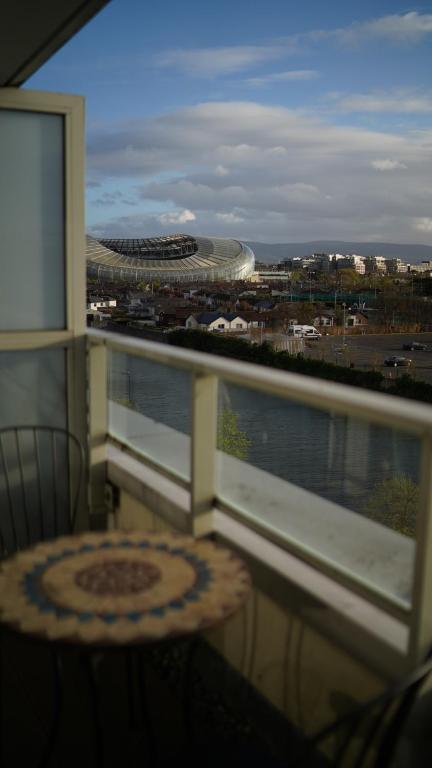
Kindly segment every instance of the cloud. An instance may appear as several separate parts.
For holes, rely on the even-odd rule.
[[[196,216],[191,210],[185,209],[184,210],[172,212],[163,213],[157,217],[160,223],[164,225],[182,224],[196,220]]]
[[[417,233],[418,243],[432,235],[427,228],[413,228],[413,221],[427,219],[432,209],[432,135],[427,132],[387,132],[351,125],[338,125],[313,114],[251,102],[207,102],[154,117],[111,124],[94,132],[89,141],[88,164],[91,177],[111,186],[119,178],[126,192],[128,183],[140,205],[136,215],[101,221],[96,208],[91,215],[92,220],[105,228],[105,233],[142,236],[186,224],[191,233],[230,235],[240,238],[272,241],[322,239],[361,239],[372,233],[384,240],[407,242]],[[196,218],[186,220],[178,218],[189,214]],[[233,222],[232,215],[244,221]],[[403,178],[396,172],[403,169]]]
[[[215,169],[215,173],[217,176],[222,177],[229,175],[230,171],[222,165],[218,164]]]
[[[284,58],[289,55],[304,53],[305,47],[311,46],[327,41],[351,46],[378,41],[386,41],[395,44],[417,44],[432,33],[432,14],[424,14],[415,11],[402,14],[392,14],[338,28],[328,29],[319,29],[285,36],[265,45],[244,45],[220,47],[173,49],[163,51],[155,55],[152,60],[153,66],[159,69],[173,70],[195,77],[214,77],[241,72],[266,63]],[[310,79],[317,76],[314,70],[297,70],[300,75],[296,77],[295,70],[250,78],[249,85],[259,86],[272,82]]]
[[[169,185],[168,189],[164,183],[151,183],[142,188],[142,197],[147,200],[159,200],[168,193],[178,206],[187,200],[192,207],[210,211],[215,210],[228,209],[228,213],[220,213],[216,215],[219,220],[227,216],[231,217],[232,208],[247,208],[251,210],[256,210],[262,208],[264,199],[269,210],[284,212],[289,204],[292,210],[302,209],[306,206],[315,205],[317,201],[322,199],[322,194],[316,186],[304,183],[284,184],[254,186],[242,185],[228,185],[215,188],[209,184],[200,183],[193,180],[180,180]]]
[[[215,185],[224,183],[225,172],[219,169],[229,169],[230,185],[236,185],[235,175],[260,168],[266,178],[270,175],[279,183],[314,183],[314,169],[325,167],[336,172],[345,161],[345,156],[371,160],[377,157],[396,157],[405,162],[398,150],[409,150],[414,144],[400,135],[348,126],[338,126],[315,117],[282,107],[271,107],[252,102],[208,102],[155,117],[110,125],[91,134],[88,147],[88,166],[93,178],[137,177],[142,181],[163,174],[173,174],[178,178],[161,180],[161,186],[177,183],[179,175],[187,180],[193,169],[196,176],[200,169],[211,170]]]
[[[413,11],[403,14],[391,14],[362,22],[355,22],[345,27],[326,30],[315,30],[305,34],[304,37],[314,41],[321,41],[327,39],[335,39],[347,45],[355,45],[376,40],[381,40],[401,44],[415,44],[420,42],[432,33],[432,14],[424,14]]]
[[[337,94],[333,96],[337,101],[337,108],[343,111],[350,112],[404,113],[428,113],[432,112],[432,94],[419,93],[416,89],[393,89],[388,92],[373,92],[361,94],[353,94],[340,97]]]
[[[245,81],[248,85],[255,87],[259,87],[273,83],[282,82],[291,82],[312,80],[318,78],[320,73],[316,70],[287,70],[289,71],[277,72],[265,75],[259,77],[249,78]]]
[[[153,63],[156,67],[166,69],[174,69],[196,77],[213,77],[242,71],[256,65],[280,58],[288,53],[292,45],[276,43],[271,45],[257,46],[247,45],[213,48],[179,49],[170,50],[159,53],[153,59]]]
[[[411,43],[416,43],[432,33],[432,14],[423,14],[416,12],[409,12],[404,14],[395,14],[389,15],[361,24],[357,25],[357,33],[364,35],[371,35],[377,38],[382,38],[400,42]]]
[[[137,204],[136,200],[130,199],[131,198],[120,191],[107,191],[102,193],[100,197],[96,198],[93,202],[93,205],[100,207],[107,207],[116,205],[120,203],[125,205],[132,206],[136,206]],[[101,186],[99,181],[95,186]]]
[[[400,169],[407,169],[407,165],[397,160],[387,159],[379,159],[371,161],[370,165],[375,169],[382,172],[395,170]]]
[[[414,223],[414,228],[419,231],[428,233],[432,233],[432,218],[428,217],[422,217],[416,219]]]
[[[237,214],[232,212],[227,213],[216,213],[215,215],[216,219],[223,222],[227,224],[235,224],[246,221],[245,219]]]

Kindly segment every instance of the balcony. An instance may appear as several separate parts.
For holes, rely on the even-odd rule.
[[[235,549],[249,563],[255,589],[244,610],[218,629],[204,633],[195,662],[193,696],[196,737],[214,754],[219,743],[226,746],[224,763],[237,745],[252,745],[266,766],[288,754],[292,727],[311,734],[418,663],[432,642],[432,417],[430,408],[411,402],[175,348],[84,329],[85,270],[83,208],[83,114],[80,99],[12,90],[2,93],[2,109],[9,122],[1,142],[10,169],[1,188],[10,208],[3,206],[3,233],[10,231],[3,272],[4,294],[1,339],[3,421],[18,415],[29,422],[71,424],[87,448],[89,463],[88,503],[83,499],[80,528],[114,527],[158,530],[172,529],[215,539]],[[3,728],[9,765],[32,762],[44,742],[54,706],[50,687],[51,659],[35,646],[30,652],[15,641],[2,671]],[[183,703],[177,682],[183,670],[183,657],[155,654],[149,660],[150,699],[157,715],[157,736],[166,760],[178,759],[178,746],[184,748]],[[94,765],[93,754],[83,754],[82,746],[91,742],[89,705],[75,693],[70,696],[56,765]],[[100,662],[100,685],[115,686],[117,696],[106,698],[107,733],[127,733],[121,669]],[[81,677],[76,658],[71,658],[65,668],[70,692]],[[53,157],[33,146],[35,121]],[[413,492],[409,505],[394,492],[401,478]],[[137,747],[145,760],[146,740],[137,735]],[[114,764],[119,765],[119,754],[107,743]],[[57,239],[46,236],[55,222]]]
[[[76,342],[86,345],[87,417],[90,503],[87,517],[83,505],[81,528],[105,526],[159,531],[169,529],[213,538],[232,547],[249,563],[255,591],[243,611],[220,628],[204,633],[195,666],[194,723],[207,745],[224,735],[227,752],[249,741],[265,755],[266,765],[288,753],[291,727],[309,734],[370,696],[418,662],[430,642],[429,591],[430,448],[432,421],[430,409],[415,403],[196,352],[92,330]],[[2,673],[7,694],[4,723],[11,767],[21,759],[16,722],[32,737],[19,744],[35,753],[41,748],[53,708],[52,692],[40,679],[51,680],[50,658],[33,647],[29,653],[18,643],[8,649],[9,668]],[[156,738],[165,747],[184,744],[182,693],[178,688],[183,663],[181,656],[154,655],[150,660],[151,700],[157,701],[157,719],[179,733],[168,746],[159,731]],[[377,484],[405,476],[418,491],[405,519],[395,505],[394,519],[389,519],[374,490]],[[108,734],[123,728],[128,745],[131,736],[123,722],[125,694],[120,669],[104,661],[98,673],[103,686],[115,679],[116,706],[105,713]],[[62,764],[79,759],[73,746],[76,727],[86,743],[91,744],[91,729],[86,725],[85,704],[69,699],[70,725],[62,734]],[[36,345],[43,362],[56,350],[48,333]],[[80,679],[75,658],[66,671],[69,681]],[[145,736],[129,746],[145,754]],[[55,417],[52,406],[45,416]],[[78,410],[85,416],[81,398]]]
[[[237,551],[248,562],[255,590],[243,611],[218,629],[203,633],[194,667],[193,720],[200,745],[217,743],[226,754],[251,747],[269,765],[289,754],[293,728],[309,734],[374,694],[417,663],[430,643],[428,580],[432,417],[429,409],[416,403],[222,358],[100,331],[86,333],[86,369],[90,510],[81,516],[81,528],[115,527],[160,531],[167,529],[215,539]],[[3,715],[8,766],[18,764],[30,743],[32,753],[41,750],[55,703],[49,686],[40,683],[52,677],[50,656],[36,647],[25,651],[19,642],[8,647],[8,668],[3,675],[8,704]],[[183,727],[184,704],[181,683],[185,660],[180,647],[174,654],[152,653],[149,658],[149,699],[156,702],[156,741],[163,747],[159,760],[173,760],[172,746],[193,758]],[[103,711],[107,734],[123,734],[132,754],[146,755],[146,733],[137,732],[132,742],[125,716],[127,694],[119,665],[105,659],[97,671],[102,691],[115,685],[115,702]],[[68,694],[70,721],[62,730],[59,755],[63,765],[76,764],[75,728],[88,746],[92,744],[90,705]],[[375,487],[404,476],[418,490],[405,518],[396,497],[393,520]],[[78,659],[69,658],[64,671],[69,682],[81,680]],[[120,759],[117,742],[104,744],[115,765]],[[33,737],[19,745],[18,723]],[[167,745],[161,723],[174,734]],[[75,684],[82,691],[86,680]],[[52,346],[49,336],[42,346]]]
[[[88,407],[90,482],[90,526],[174,530],[212,537],[234,548],[247,561],[253,577],[254,593],[242,613],[205,637],[202,673],[221,662],[227,678],[216,695],[229,695],[242,712],[242,695],[251,696],[267,729],[263,737],[281,745],[287,722],[310,734],[361,699],[367,699],[422,658],[431,638],[428,570],[432,561],[429,540],[432,416],[428,407],[412,402],[212,356],[92,330],[87,335]],[[419,489],[414,512],[415,536],[390,526],[387,518],[362,513],[364,500],[384,473],[387,479],[409,476]],[[227,412],[237,418],[233,435],[224,442],[220,429]],[[246,411],[254,421],[254,430],[241,419]],[[257,728],[249,722],[238,727]]]

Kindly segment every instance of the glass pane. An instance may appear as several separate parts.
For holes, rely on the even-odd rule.
[[[31,429],[22,429],[15,432],[0,432],[0,527],[2,539],[1,544],[9,554],[18,548],[22,548],[43,539],[70,532],[70,482],[76,481],[77,457],[76,452],[72,450],[66,435],[62,433],[53,434],[47,430],[35,432]]]
[[[21,425],[38,425],[67,427],[65,353],[62,349],[48,350],[0,352],[0,428]]]
[[[299,542],[307,549],[360,579],[403,602],[410,602],[414,556],[414,537],[418,500],[420,456],[420,443],[416,438],[399,432],[243,388],[221,384],[219,396],[219,432],[218,437],[219,497],[283,537]]]
[[[112,436],[134,448],[184,479],[190,479],[191,385],[191,376],[186,372],[145,360],[134,356],[116,352],[110,354],[109,373],[109,431]]]
[[[63,117],[56,115],[0,109],[0,223],[1,241],[0,262],[2,286],[0,308],[0,330],[59,329],[65,328],[64,243]]]

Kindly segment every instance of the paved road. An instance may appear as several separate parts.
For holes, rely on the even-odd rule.
[[[416,334],[394,334],[346,335],[345,340],[347,347],[343,349],[343,336],[324,336],[317,341],[308,342],[308,346],[305,352],[306,356],[340,364],[348,364],[353,363],[356,368],[380,370],[384,375],[393,377],[403,375],[408,369],[413,377],[432,383],[432,333],[418,333]],[[384,359],[394,355],[407,357],[412,360],[412,368],[390,368],[384,365]],[[402,349],[403,344],[416,341],[429,345],[428,351],[406,351]]]

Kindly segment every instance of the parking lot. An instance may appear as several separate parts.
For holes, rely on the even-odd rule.
[[[322,336],[319,340],[307,342],[305,355],[312,358],[321,359],[343,365],[353,364],[356,368],[380,370],[387,377],[400,376],[408,372],[416,378],[432,383],[432,333],[419,333],[415,334],[395,334],[345,335],[345,347],[343,341],[343,336]],[[392,356],[406,357],[412,360],[412,364],[409,368],[405,367],[388,367],[384,365],[384,360]],[[414,341],[428,345],[428,349],[424,351],[415,350],[411,351],[403,350],[403,345]]]

